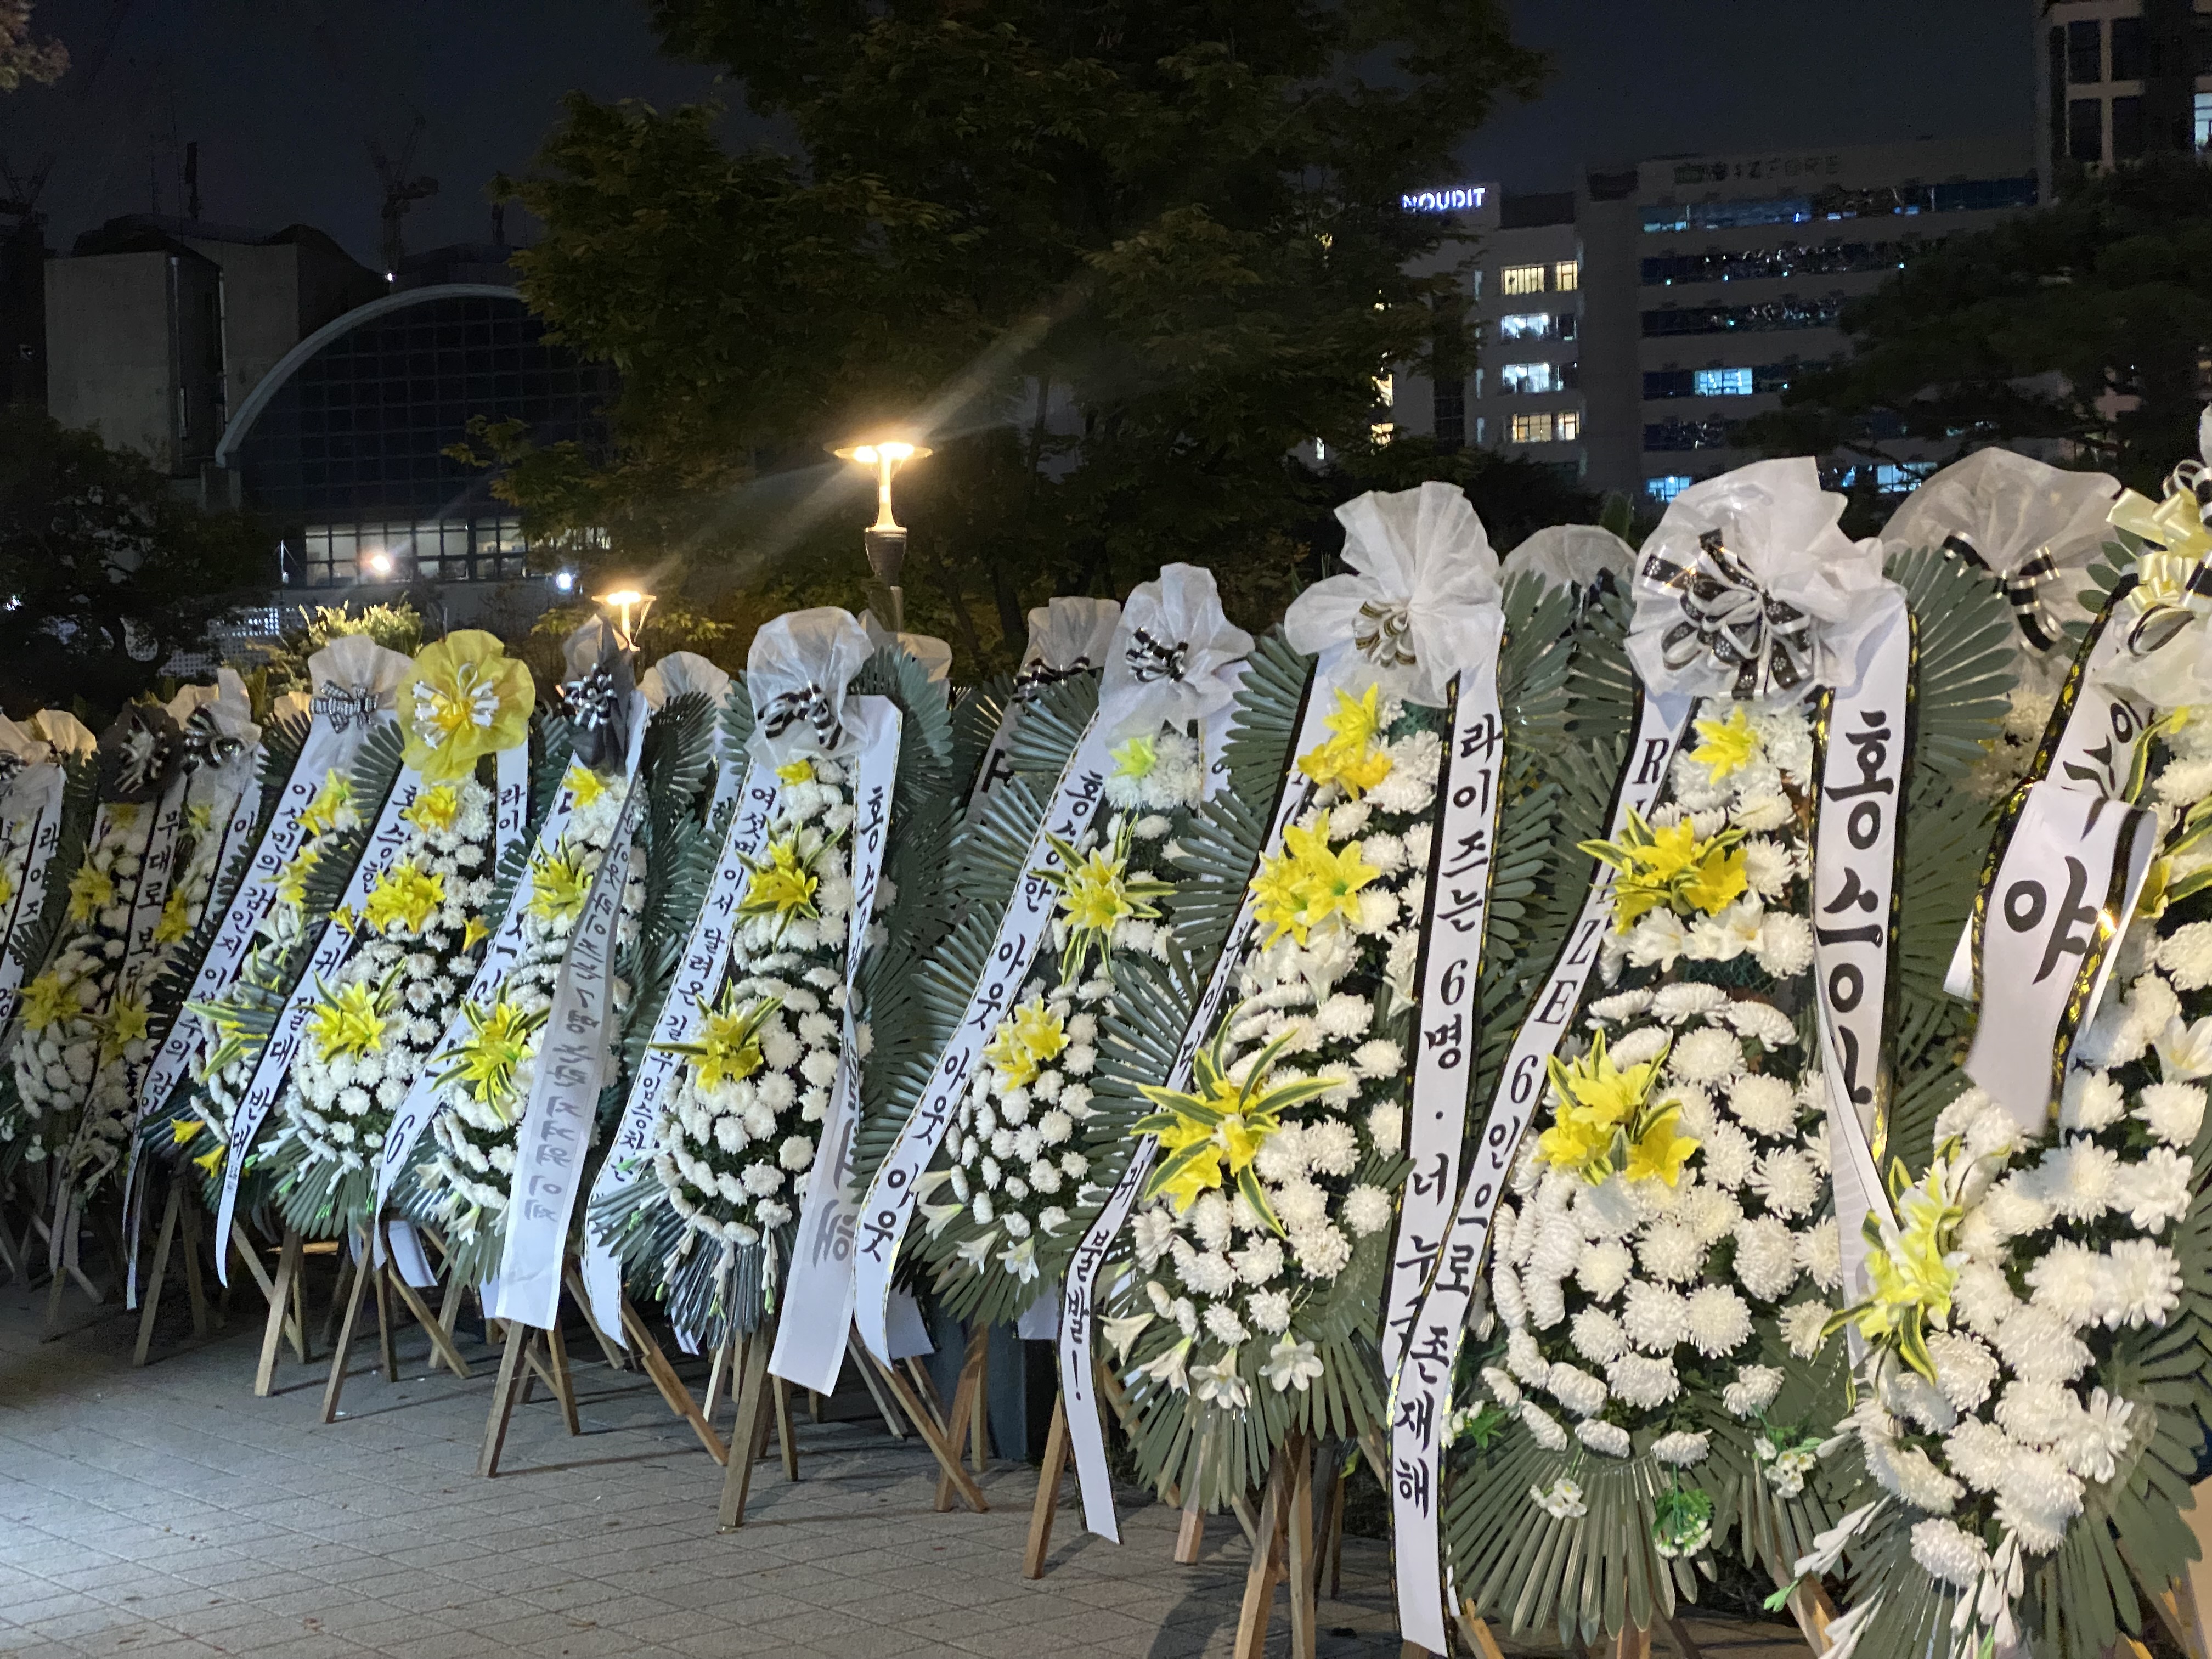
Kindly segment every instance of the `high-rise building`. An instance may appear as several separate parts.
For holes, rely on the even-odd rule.
[[[2069,163],[2103,168],[2157,151],[2201,152],[2212,144],[2212,8],[2201,9],[2191,0],[2046,0],[2036,8],[2039,132],[2038,172],[2049,198]]]
[[[1692,482],[1757,458],[1741,436],[1746,418],[1776,407],[1794,380],[1847,349],[1840,317],[1848,301],[1875,290],[1917,248],[1950,235],[1982,229],[2039,199],[2033,158],[2024,144],[2000,142],[1924,143],[1664,159],[1589,172],[1576,193],[1520,196],[1490,185],[1402,198],[1405,210],[1447,212],[1478,241],[1465,265],[1464,303],[1477,325],[1474,360],[1462,367],[1440,356],[1434,380],[1411,370],[1391,377],[1394,426],[1557,465],[1571,481],[1663,501]],[[1902,493],[1933,466],[1917,446],[1878,432],[1885,455],[1867,479],[1852,457],[1831,458],[1830,480]]]

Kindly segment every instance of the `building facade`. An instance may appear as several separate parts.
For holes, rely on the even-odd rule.
[[[2057,194],[2059,181],[2070,164],[2100,169],[2160,151],[2203,152],[2212,143],[2212,3],[2200,7],[2191,0],[2045,0],[2035,8],[2039,148],[2037,165],[2046,199]]]
[[[1746,419],[1777,407],[1794,380],[1845,350],[1840,313],[1850,299],[1874,291],[1915,249],[1946,236],[1983,229],[2040,199],[2032,155],[2021,144],[1924,143],[1755,155],[1672,157],[1588,173],[1572,195],[1519,197],[1489,185],[1433,194],[1476,247],[1462,284],[1476,342],[1463,375],[1440,353],[1433,377],[1413,371],[1391,377],[1393,425],[1557,465],[1569,480],[1662,503],[1691,483],[1758,458],[1741,439]],[[1830,480],[1903,493],[1931,469],[1913,445],[1877,433],[1888,456],[1866,480],[1846,457],[1832,461]]]

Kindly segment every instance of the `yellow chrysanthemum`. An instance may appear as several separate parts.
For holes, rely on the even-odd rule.
[[[1355,700],[1341,689],[1336,690],[1336,709],[1323,720],[1332,738],[1299,758],[1299,769],[1320,786],[1336,785],[1355,800],[1387,779],[1394,767],[1389,753],[1376,745],[1380,732],[1379,686],[1370,686],[1362,697]]]
[[[1322,831],[1292,826],[1284,831],[1284,852],[1264,860],[1253,884],[1256,920],[1272,928],[1268,944],[1289,933],[1302,947],[1309,944],[1310,933],[1335,915],[1357,916],[1358,892],[1382,873],[1362,860],[1360,842],[1350,842],[1340,851],[1332,850]]]
[[[68,919],[73,923],[82,924],[91,921],[98,913],[112,905],[115,897],[114,883],[108,874],[88,863],[80,866],[70,878],[69,884]]]
[[[376,988],[365,982],[354,982],[333,993],[325,988],[310,1012],[307,1035],[325,1062],[344,1056],[359,1058],[380,1050],[387,1018]]]
[[[411,804],[400,815],[404,821],[426,834],[441,834],[452,832],[462,807],[459,789],[452,785],[441,785],[421,791]]]
[[[502,1000],[487,1013],[480,1013],[473,1003],[464,1004],[464,1015],[471,1029],[447,1069],[435,1080],[440,1087],[457,1081],[465,1085],[480,1103],[498,1104],[512,1091],[516,1071],[532,1053],[534,1037],[545,1018],[544,1012],[529,1013]]]
[[[574,921],[580,914],[588,894],[592,872],[586,866],[586,850],[563,839],[556,847],[538,859],[532,867],[532,893],[527,907],[528,914],[550,927]]]
[[[411,865],[400,865],[387,871],[373,885],[364,904],[364,917],[369,925],[382,933],[398,931],[419,934],[429,917],[441,908],[446,900],[442,873],[426,872]]]
[[[1745,708],[1736,704],[1723,720],[1696,720],[1694,729],[1702,742],[1691,753],[1692,760],[1709,769],[1711,779],[1716,783],[1749,765],[1759,750],[1759,738],[1751,727]]]
[[[153,933],[154,943],[163,945],[173,944],[183,939],[191,929],[189,897],[182,889],[173,890],[165,901]],[[0,903],[5,903],[4,896],[0,896]]]
[[[526,738],[535,690],[526,666],[507,656],[497,636],[478,630],[461,629],[422,649],[415,657],[411,675],[400,691],[397,706],[405,743],[403,758],[432,784],[454,782],[471,774],[480,757],[508,749]]]
[[[34,978],[24,989],[21,1002],[21,1018],[26,1027],[32,1031],[44,1031],[62,1024],[79,1012],[76,982],[64,980],[58,970],[50,970]]]

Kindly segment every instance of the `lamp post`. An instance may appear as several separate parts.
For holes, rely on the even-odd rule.
[[[879,609],[881,621],[895,634],[903,629],[903,599],[899,580],[908,534],[893,516],[891,488],[894,474],[906,463],[929,456],[931,448],[895,439],[854,444],[832,450],[838,458],[872,469],[876,472],[878,510],[877,521],[864,532],[864,543],[877,592],[871,595],[872,607]]]
[[[595,603],[616,612],[611,619],[619,647],[624,650],[635,649],[637,630],[641,629],[656,597],[631,587],[623,587],[595,596]]]

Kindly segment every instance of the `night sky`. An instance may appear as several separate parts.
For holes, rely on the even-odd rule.
[[[420,114],[425,123],[412,170],[438,178],[441,193],[411,210],[410,248],[490,237],[485,186],[495,172],[524,167],[568,88],[670,105],[712,94],[711,72],[659,58],[640,7],[617,0],[37,0],[35,27],[67,43],[76,63],[60,86],[0,95],[0,155],[19,176],[54,158],[42,201],[56,248],[113,215],[149,210],[158,182],[162,212],[181,212],[182,144],[198,141],[204,217],[270,230],[300,221],[325,228],[366,263],[377,258],[379,184],[365,149],[373,136],[395,155]],[[2026,137],[2032,119],[2033,0],[1517,0],[1512,8],[1523,40],[1556,53],[1554,79],[1534,103],[1507,107],[1465,150],[1465,175],[1522,190],[1567,189],[1578,168],[1652,155],[1945,137]],[[510,238],[526,240],[531,228],[510,216]]]

